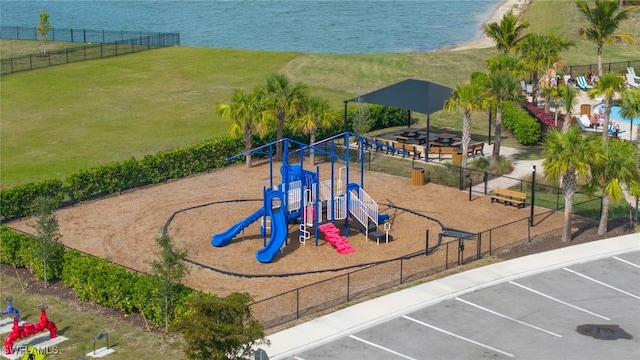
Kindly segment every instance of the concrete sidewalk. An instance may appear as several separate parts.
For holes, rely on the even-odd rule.
[[[519,185],[520,183],[519,179],[523,179],[532,175],[532,169],[535,164],[536,168],[536,176],[544,176],[544,170],[542,166],[543,159],[527,160],[518,160],[513,157],[520,152],[518,149],[501,146],[500,151],[501,156],[511,159],[514,169],[511,173],[505,175],[495,179],[489,180],[487,184],[487,192],[489,193],[494,192],[497,187],[508,188]],[[484,193],[484,183],[476,185],[471,189],[475,192]],[[485,157],[490,158],[493,150],[493,144],[487,146],[487,149]]]
[[[614,238],[601,240],[519,258],[489,265],[449,276],[390,294],[349,307],[268,336],[271,345],[263,348],[271,360],[287,359],[305,351],[414,311],[434,304],[501,283],[548,271],[633,251],[640,251],[640,234],[633,234]]]

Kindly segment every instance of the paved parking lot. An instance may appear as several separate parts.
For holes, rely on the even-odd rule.
[[[487,266],[427,283],[351,307],[270,336],[273,344],[265,349],[271,359],[317,360],[322,359],[574,359],[640,359],[640,235],[634,234],[539,254]]]

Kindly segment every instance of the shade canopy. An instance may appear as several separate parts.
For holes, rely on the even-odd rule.
[[[430,114],[438,111],[442,109],[446,100],[452,96],[453,89],[434,83],[426,81],[413,79],[408,79],[403,81],[345,101],[345,103],[352,102],[359,102],[382,105],[399,108],[426,114]]]

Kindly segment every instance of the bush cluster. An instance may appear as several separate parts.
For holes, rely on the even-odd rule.
[[[397,108],[380,105],[368,105],[367,109],[371,126],[370,131],[400,126],[406,126],[408,122],[409,112],[408,110]],[[352,126],[354,119],[357,116],[358,108],[349,108],[347,112],[347,131],[353,131],[353,126]],[[411,117],[410,123],[414,124],[417,120]]]
[[[29,268],[35,277],[39,279],[44,279],[44,265],[36,253],[36,245],[32,238],[28,235],[16,232],[5,226],[0,226],[0,263],[10,264],[16,267],[24,267]],[[54,280],[59,279],[62,273],[64,248],[59,246],[55,251],[48,259],[46,266],[47,269],[46,274],[47,280]]]
[[[53,200],[57,208],[65,202],[75,203],[100,196],[106,195],[149,184],[156,184],[172,179],[180,178],[222,167],[227,166],[227,158],[241,152],[241,142],[227,138],[222,138],[206,141],[185,147],[160,152],[153,155],[148,155],[139,161],[133,158],[119,162],[108,163],[98,167],[80,171],[67,177],[64,182],[60,180],[49,180],[38,183],[31,183],[10,188],[0,190],[0,214],[4,220],[26,217],[33,214],[35,200],[42,195]]]
[[[541,137],[541,127],[540,123],[530,116],[529,113],[514,103],[506,103],[503,109],[503,126],[513,134],[517,141],[524,145],[529,145],[537,143]]]

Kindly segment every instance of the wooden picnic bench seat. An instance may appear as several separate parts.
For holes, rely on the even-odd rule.
[[[483,156],[484,156],[484,151],[483,153],[484,146],[484,142],[476,142],[469,144],[470,153],[475,159],[475,155],[479,153]]]
[[[421,151],[417,149],[416,145],[413,145],[402,143],[402,150],[404,150],[407,154],[408,155],[413,156],[414,161],[416,158],[420,159],[421,155]],[[403,156],[404,158],[404,153]]]
[[[517,206],[518,208],[526,206],[526,202],[527,194],[522,192],[507,189],[498,187],[496,190],[494,195],[491,195],[491,204],[495,201],[510,205]]]
[[[409,140],[409,137],[408,137],[401,135],[396,135],[395,137],[396,141],[404,143],[405,142]]]
[[[429,144],[429,154],[437,154],[438,156],[438,160],[442,160],[442,155],[453,155],[453,154],[457,149],[453,147],[447,146],[442,146],[442,144],[431,142]]]

